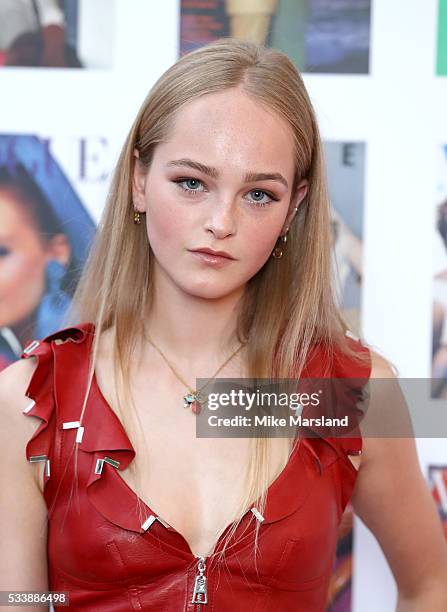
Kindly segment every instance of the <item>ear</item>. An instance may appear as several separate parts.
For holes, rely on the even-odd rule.
[[[300,204],[304,199],[308,192],[309,184],[307,179],[303,179],[299,184],[296,189],[295,196],[291,200],[286,218],[280,235],[283,236],[287,233],[292,222],[296,214],[298,208]]]
[[[139,161],[139,152],[135,147],[134,152],[135,161],[133,173],[132,188],[133,203],[136,209],[140,212],[145,212],[146,208],[145,194],[145,190],[147,174],[147,168]]]

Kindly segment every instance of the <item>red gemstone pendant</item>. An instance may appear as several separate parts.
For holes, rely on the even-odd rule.
[[[198,414],[200,413],[201,409],[200,403],[197,400],[193,402],[191,408],[193,413],[197,415]]]

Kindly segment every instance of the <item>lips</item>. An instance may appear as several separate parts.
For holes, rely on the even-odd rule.
[[[210,248],[205,250],[190,250],[191,255],[200,265],[213,268],[218,269],[222,268],[231,264],[234,259],[226,253],[225,255],[217,254],[215,253],[222,253],[222,251],[219,252],[213,251]]]
[[[199,248],[201,249],[197,249],[191,250],[192,252],[208,254],[209,255],[217,257],[223,257],[229,259],[234,259],[230,254],[224,251],[215,251],[211,249],[207,248]]]

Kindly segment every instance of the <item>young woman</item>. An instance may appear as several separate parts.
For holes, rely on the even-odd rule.
[[[216,378],[394,377],[387,362],[351,335],[335,305],[331,280],[331,228],[321,143],[314,112],[302,80],[290,60],[280,52],[228,38],[185,55],[159,79],[144,102],[122,150],[97,236],[76,294],[70,326],[27,346],[20,360],[1,373],[2,445],[2,590],[67,591],[73,610],[212,610],[324,611],[341,517],[350,497],[358,515],[373,530],[389,561],[399,589],[398,612],[446,610],[447,553],[435,507],[418,466],[414,440],[318,436],[219,438],[196,437],[196,425],[201,413],[195,380]]]

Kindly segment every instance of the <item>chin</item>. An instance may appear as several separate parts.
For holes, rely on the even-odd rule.
[[[205,299],[219,299],[224,297],[228,295],[229,291],[223,291],[222,288],[215,288],[210,287],[206,288],[200,288],[202,289],[194,288],[184,288],[185,292],[192,297],[200,298]]]
[[[208,299],[220,299],[229,295],[230,294],[240,290],[240,286],[226,286],[217,280],[215,282],[197,283],[192,282],[187,284],[183,283],[179,286],[184,292],[193,297]]]

